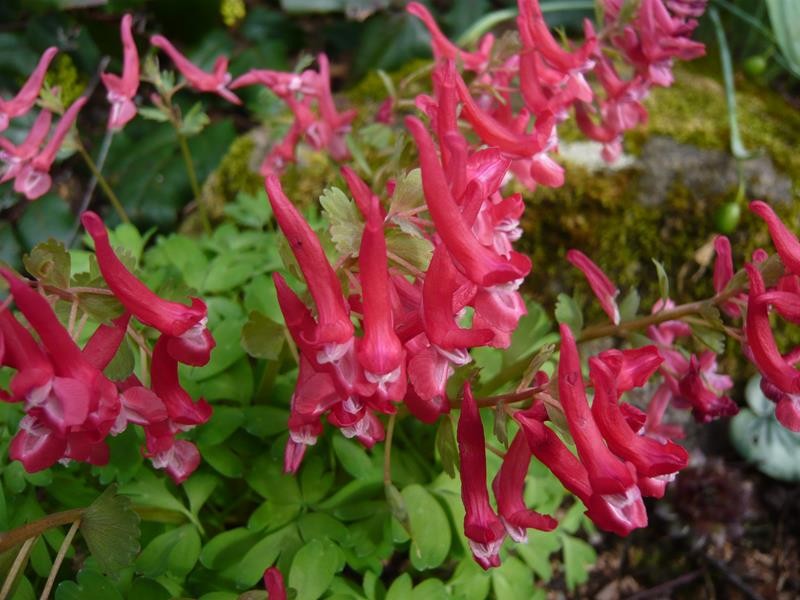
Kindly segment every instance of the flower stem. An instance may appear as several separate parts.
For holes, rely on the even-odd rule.
[[[62,543],[54,560],[53,565],[50,571],[44,588],[39,600],[47,600],[51,591],[61,565],[76,533],[80,525],[80,519],[76,519],[72,524]]]
[[[93,160],[82,144],[78,146],[78,150],[90,170],[112,205],[122,222],[127,223],[131,222],[120,201],[113,191]]]
[[[181,151],[192,190],[198,209],[201,222],[205,233],[211,235],[212,229],[207,212],[206,207],[201,198],[201,193],[196,172],[188,145],[186,138],[180,131],[176,123],[175,129],[176,134]]]
[[[46,531],[54,527],[66,525],[80,519],[85,509],[81,508],[79,509],[73,509],[47,515],[37,520],[7,532],[0,534],[0,553],[4,552],[25,540],[32,539]]]

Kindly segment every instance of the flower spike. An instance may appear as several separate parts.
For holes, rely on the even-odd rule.
[[[299,212],[283,192],[279,179],[273,175],[266,178],[266,189],[277,223],[289,242],[290,247],[296,258],[317,308],[318,325],[310,342],[317,344],[343,344],[352,339],[354,331],[342,293],[340,284],[326,257],[319,240]]]

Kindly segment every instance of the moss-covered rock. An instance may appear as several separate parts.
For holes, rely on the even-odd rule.
[[[530,207],[525,216],[522,246],[535,262],[528,286],[543,303],[551,304],[558,292],[575,289],[588,291],[579,272],[565,268],[564,253],[572,246],[587,252],[622,288],[637,284],[647,307],[657,298],[658,285],[651,257],[661,260],[673,278],[673,296],[680,301],[711,292],[707,246],[715,233],[714,212],[735,198],[738,186],[738,163],[728,154],[729,134],[727,111],[722,84],[708,76],[684,69],[677,72],[674,87],[656,90],[648,101],[649,124],[629,134],[625,149],[637,157],[631,166],[620,170],[602,170],[595,172],[576,164],[566,162],[566,184],[560,189],[540,188],[525,197]],[[793,151],[800,134],[800,114],[779,96],[745,82],[737,96],[743,140],[755,156],[742,164],[747,198],[766,198],[795,229],[800,211],[797,182],[800,178],[800,154]],[[731,236],[738,265],[758,246],[771,247],[764,225],[745,211],[736,230]]]

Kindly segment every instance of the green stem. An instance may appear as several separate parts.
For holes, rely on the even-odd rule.
[[[0,600],[7,600],[10,594],[18,576],[23,569],[31,549],[37,538],[31,537],[25,541],[18,553],[7,575],[0,592]]]
[[[196,173],[191,155],[186,138],[181,133],[176,123],[175,129],[176,134],[192,189],[198,209],[202,225],[205,232],[210,235],[212,230],[207,212],[206,207],[201,198],[201,193]]]
[[[387,487],[392,484],[391,471],[391,452],[396,419],[396,414],[389,415],[384,448],[384,458],[383,477],[384,485]]]
[[[44,588],[39,600],[47,600],[51,591],[61,565],[72,542],[72,541],[78,530],[80,525],[80,519],[73,522],[60,547],[54,561]]]
[[[79,145],[78,150],[90,170],[112,205],[122,222],[127,223],[131,222],[120,201],[107,182],[89,154],[82,145]]]

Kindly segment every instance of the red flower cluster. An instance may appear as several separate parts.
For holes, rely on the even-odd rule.
[[[576,457],[553,430],[543,424],[549,418],[542,402],[537,402],[530,409],[513,414],[520,428],[492,485],[497,503],[497,515],[490,505],[486,488],[486,470],[483,428],[469,386],[465,388],[458,431],[461,460],[462,495],[466,507],[465,532],[477,562],[485,568],[499,565],[499,550],[506,533],[515,541],[525,541],[527,529],[552,530],[558,524],[553,518],[536,513],[525,506],[523,499],[525,477],[533,455],[550,469],[568,490],[575,494],[587,507],[587,516],[602,529],[624,536],[648,522],[641,496],[662,497],[667,484],[688,462],[688,453],[672,441],[650,435],[643,427],[645,415],[632,405],[619,402],[623,393],[644,385],[662,362],[657,349],[652,346],[630,350],[609,350],[589,359],[590,377],[595,394],[590,408],[582,375],[577,347],[569,327],[562,324],[557,387],[560,404],[577,451]]]
[[[357,114],[354,108],[340,113],[337,109],[331,92],[330,69],[327,56],[323,53],[317,57],[318,71],[308,69],[299,74],[260,69],[254,69],[237,78],[231,85],[233,89],[258,84],[266,87],[282,100],[294,115],[294,121],[284,139],[273,147],[263,160],[260,169],[262,175],[280,174],[289,163],[294,162],[296,146],[303,137],[315,150],[327,149],[333,159],[339,161],[346,160],[350,156],[345,141],[345,135],[349,132],[351,123]]]
[[[785,354],[781,353],[776,343],[770,323],[769,314],[771,308],[781,318],[800,325],[800,241],[780,220],[771,208],[762,201],[751,202],[750,209],[767,223],[772,240],[785,269],[784,273],[775,284],[767,287],[760,271],[755,264],[745,264],[750,285],[747,301],[745,328],[746,351],[762,374],[761,388],[765,395],[776,403],[776,417],[785,427],[795,432],[800,432],[800,373],[794,366],[800,359],[800,347]]]
[[[164,468],[177,483],[186,479],[199,464],[200,456],[195,446],[189,441],[176,439],[176,435],[208,420],[212,408],[204,401],[194,402],[178,383],[178,361],[200,366],[208,361],[215,342],[205,326],[207,310],[202,302],[195,298],[191,307],[164,300],[155,295],[122,264],[110,246],[106,229],[96,214],[87,211],[82,217],[83,224],[95,242],[98,264],[108,286],[127,311],[109,324],[101,324],[82,349],[75,342],[66,328],[61,324],[46,297],[8,269],[0,269],[0,273],[7,281],[16,305],[38,337],[38,342],[8,309],[0,311],[0,337],[3,349],[2,364],[17,369],[4,400],[24,403],[26,414],[8,452],[12,459],[20,460],[28,472],[44,469],[58,461],[75,460],[101,465],[108,461],[107,436],[119,434],[130,424],[142,425],[146,439],[146,454],[157,468]],[[134,374],[122,381],[110,381],[103,373],[123,342],[132,316],[161,333],[154,349],[150,369],[150,387],[145,386]]]

